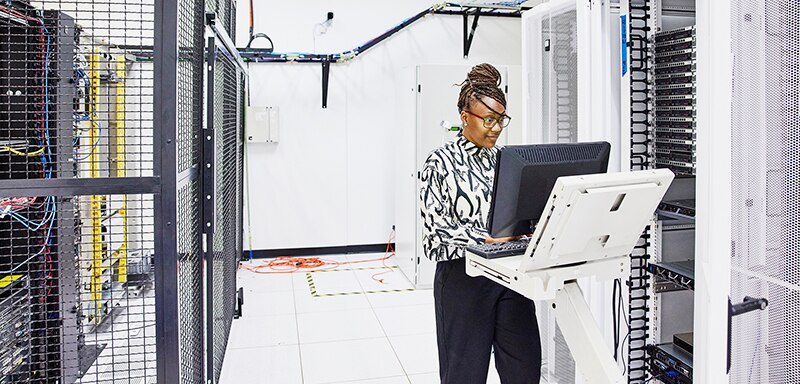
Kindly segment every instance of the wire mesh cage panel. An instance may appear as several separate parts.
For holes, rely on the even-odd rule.
[[[212,259],[209,272],[209,285],[213,297],[210,305],[213,317],[209,322],[211,343],[213,348],[213,375],[216,381],[220,375],[236,303],[236,273],[242,250],[242,213],[240,208],[242,203],[243,167],[243,126],[244,74],[229,55],[221,52],[215,56],[213,82],[213,95],[209,100],[209,108],[213,110],[212,128],[214,139],[213,152],[214,206],[212,216],[208,221],[213,221],[213,238],[210,255]]]
[[[179,54],[177,80],[178,103],[177,172],[185,172],[197,164],[199,159],[199,143],[198,134],[202,125],[203,95],[203,66],[205,50],[204,42],[205,24],[201,21],[204,16],[202,0],[187,0],[181,2],[181,7],[178,16],[178,46]]]
[[[769,304],[766,310],[739,316],[733,320],[733,338],[730,383],[787,383],[800,381],[800,289],[800,274],[798,250],[800,246],[800,168],[800,116],[800,5],[790,0],[732,1],[733,104],[732,113],[733,167],[732,172],[732,256],[731,299],[737,303],[747,296],[768,298]]]
[[[177,243],[178,261],[178,310],[179,318],[177,323],[179,335],[180,355],[180,374],[181,384],[197,383],[204,377],[203,364],[204,351],[203,328],[203,293],[202,268],[203,264],[201,246],[199,234],[200,223],[199,208],[199,181],[195,180],[181,187],[177,197],[177,204],[179,211],[177,222],[178,230]]]

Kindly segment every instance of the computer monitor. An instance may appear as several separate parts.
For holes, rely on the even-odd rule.
[[[534,225],[538,222],[557,179],[562,176],[602,173],[607,172],[611,144],[604,142],[505,146],[498,153],[488,224],[488,231],[493,238],[524,235],[532,233]]]

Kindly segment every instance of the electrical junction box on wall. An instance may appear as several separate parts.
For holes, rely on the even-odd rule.
[[[249,143],[277,143],[279,138],[279,130],[278,107],[256,106],[248,106],[246,110],[245,125],[246,141]]]

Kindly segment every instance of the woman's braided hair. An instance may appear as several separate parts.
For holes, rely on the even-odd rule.
[[[500,89],[501,79],[501,74],[495,67],[488,63],[484,63],[475,66],[470,70],[465,81],[460,84],[461,88],[458,104],[459,112],[468,108],[472,99],[477,100],[481,97],[490,97],[506,107],[506,100],[504,92]]]

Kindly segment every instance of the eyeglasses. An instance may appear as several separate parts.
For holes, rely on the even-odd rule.
[[[484,117],[478,115],[468,110],[463,111],[471,115],[479,118],[483,120],[483,126],[488,129],[491,129],[495,127],[495,125],[499,124],[501,128],[506,128],[510,122],[511,117],[506,115],[501,115],[499,119],[492,116],[488,116]]]

